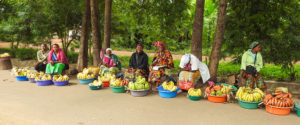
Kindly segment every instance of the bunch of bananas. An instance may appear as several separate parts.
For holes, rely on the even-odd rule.
[[[68,81],[69,80],[69,76],[65,75],[64,76],[60,75],[56,75],[53,77],[53,81]]]
[[[92,74],[78,73],[77,76],[78,79],[92,79],[96,77],[94,76],[96,75]]]
[[[231,91],[230,90],[234,89],[231,87],[233,86],[229,86],[221,85],[222,86],[222,90],[221,88],[222,93],[227,94]]]
[[[27,78],[35,78],[39,77],[39,73],[28,73],[27,76]]]
[[[191,89],[188,90],[188,94],[191,96],[201,96],[202,93],[200,89],[189,88]]]
[[[95,86],[101,86],[102,85],[102,81],[100,80],[94,80],[92,84],[90,85]]]
[[[121,86],[121,83],[120,85],[121,81],[120,79],[111,79],[110,84],[115,87]]]
[[[27,74],[31,71],[26,68],[22,68],[24,69],[15,69],[13,73],[17,76],[27,76]]]
[[[102,81],[109,81],[117,79],[116,78],[116,76],[112,74],[108,73],[102,76],[99,76],[98,79]]]
[[[176,91],[177,90],[177,86],[175,86],[173,82],[174,81],[166,82],[167,81],[163,82],[162,87],[163,85],[163,89],[172,91]]]
[[[8,53],[2,53],[4,54],[0,54],[0,57],[10,57],[10,54]]]
[[[236,94],[236,98],[240,99],[244,101],[252,102],[256,102],[261,101],[262,98],[264,94],[263,91],[262,91],[258,88],[252,89],[250,88],[240,87]]]
[[[46,74],[41,77],[38,77],[34,78],[38,81],[40,81],[51,80],[52,78],[52,76],[50,74]]]

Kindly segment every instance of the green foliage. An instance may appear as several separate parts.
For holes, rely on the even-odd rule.
[[[298,0],[277,0],[273,1],[263,0],[229,0],[229,6],[228,10],[226,30],[225,35],[225,46],[223,46],[225,51],[221,54],[231,53],[229,54],[239,56],[244,53],[243,52],[247,50],[250,43],[254,41],[258,41],[261,43],[262,53],[264,61],[268,63],[270,62],[274,63],[278,65],[282,65],[283,70],[290,74],[292,79],[296,71],[293,66],[293,63],[300,60],[300,36],[299,38],[300,30],[300,12],[299,6],[300,4]]]
[[[0,48],[0,53],[4,53],[6,52],[10,53],[11,57],[14,58],[19,58],[21,60],[25,60],[36,59],[37,50],[36,49],[28,48],[20,48],[16,49],[4,48]]]

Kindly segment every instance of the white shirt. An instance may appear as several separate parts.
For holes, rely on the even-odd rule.
[[[196,71],[194,70],[199,70],[204,84],[210,77],[209,71],[207,66],[205,65],[207,64],[202,63],[197,57],[192,54],[186,54],[182,56],[179,67],[182,68],[184,68],[185,65],[189,63],[191,64],[191,70]]]

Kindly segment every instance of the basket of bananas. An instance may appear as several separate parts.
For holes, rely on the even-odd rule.
[[[88,84],[93,82],[95,78],[95,75],[93,74],[79,73],[77,75],[77,79],[78,79],[80,84]]]
[[[252,89],[250,88],[240,87],[237,92],[236,95],[236,97],[238,100],[239,105],[243,108],[250,109],[256,109],[258,108],[258,104],[262,102],[262,97],[264,96],[264,92],[262,91],[258,88]]]
[[[117,93],[124,93],[126,91],[125,88],[125,84],[121,84],[121,80],[119,79],[111,79],[110,84],[110,86],[112,90],[112,92]]]
[[[189,88],[191,89],[188,90],[188,96],[190,100],[195,101],[200,100],[201,96],[202,93],[200,89]]]
[[[35,79],[38,86],[45,86],[53,84],[52,83],[52,76],[49,74],[45,74],[41,77],[36,77],[36,79]]]
[[[94,80],[93,82],[88,84],[90,89],[93,90],[98,90],[102,88],[102,84],[101,80]]]
[[[55,86],[64,86],[68,84],[69,82],[69,76],[65,75],[61,76],[63,75],[56,75],[54,76],[53,77],[53,82]]]
[[[36,77],[39,77],[39,73],[28,73],[27,76],[28,80],[32,83],[33,83],[37,82],[35,80]]]
[[[164,98],[173,98],[177,96],[177,91],[180,90],[179,87],[175,86],[173,82],[171,81],[169,82],[164,82],[161,86],[157,87],[158,93],[159,91],[159,96],[160,96]]]
[[[20,70],[22,71],[18,71],[16,75],[17,82],[18,81],[28,81],[27,74],[29,72],[24,71]]]

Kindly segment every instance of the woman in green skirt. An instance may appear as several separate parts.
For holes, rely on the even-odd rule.
[[[60,74],[62,74],[63,70],[65,70],[69,69],[69,63],[67,58],[66,55],[63,50],[60,49],[58,44],[53,44],[52,49],[49,53],[48,58],[47,57],[48,63],[46,69],[46,73],[49,74],[55,75]]]

